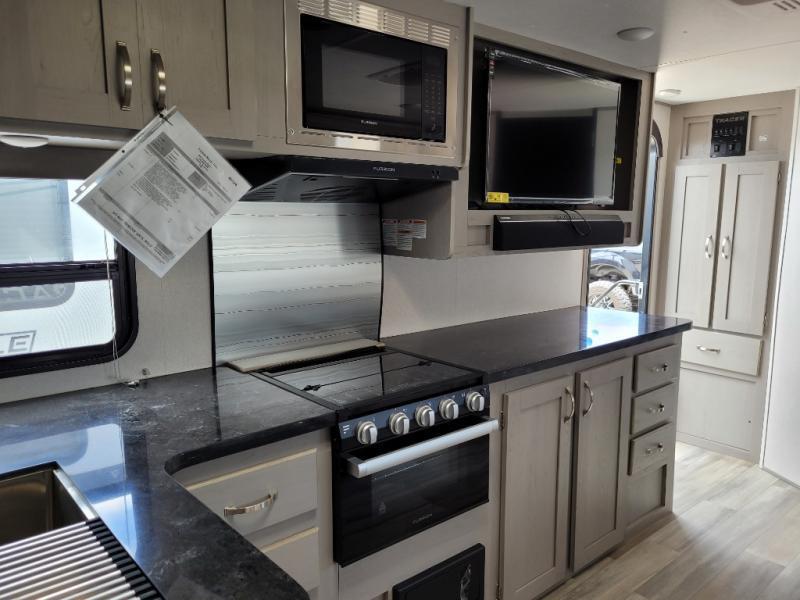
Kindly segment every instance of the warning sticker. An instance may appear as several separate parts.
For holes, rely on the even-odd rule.
[[[397,229],[397,250],[411,251],[413,242],[413,230],[407,220],[399,222]]]
[[[427,221],[423,219],[405,219],[400,222],[403,228],[411,229],[412,238],[417,239],[427,239]]]
[[[501,203],[505,204],[510,202],[509,193],[503,192],[487,192],[486,197],[486,203]]]
[[[382,228],[383,246],[393,248],[398,246],[398,219],[382,219]]]

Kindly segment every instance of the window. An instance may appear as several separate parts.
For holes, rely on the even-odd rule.
[[[137,328],[133,258],[115,243],[112,237],[79,207],[69,202],[80,180],[26,178],[0,178],[0,377],[70,367],[107,361],[121,354],[132,344]]]
[[[653,122],[654,135],[651,139],[648,160],[648,172],[646,184],[646,194],[644,206],[642,243],[635,247],[617,247],[593,249],[589,252],[587,302],[589,306],[634,312],[646,312],[647,308],[654,211],[657,186],[657,177],[658,160],[661,154],[660,132]]]

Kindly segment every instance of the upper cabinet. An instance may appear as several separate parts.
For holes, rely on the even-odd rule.
[[[715,259],[715,253],[722,173],[722,164],[709,164],[705,165],[679,166],[676,171],[673,205],[672,209],[673,231],[681,234],[671,236],[669,254],[672,258],[668,272],[666,309],[668,313],[691,319],[697,327],[706,327],[710,325],[711,305]]]
[[[758,336],[764,331],[778,186],[779,161],[735,162],[724,164],[681,165],[677,167],[673,194],[671,231],[665,307],[668,314],[692,319],[695,326]]]
[[[133,129],[139,129],[161,109],[175,104],[205,136],[249,141],[255,137],[254,29],[252,0],[72,0],[68,3],[57,0],[0,0],[0,48],[0,79],[5,82],[0,99],[0,117],[67,124]],[[102,132],[93,132],[94,137],[103,137]]]
[[[175,105],[207,137],[247,140],[254,140],[256,111],[253,6],[252,0],[138,0],[139,38],[139,62],[142,66],[143,110],[146,121],[157,111]]]
[[[135,3],[127,0],[72,0],[68,2],[57,0],[0,0],[0,79],[3,89],[0,95],[0,117],[75,124],[128,128],[139,128],[142,123],[142,79],[139,70],[139,45]]]

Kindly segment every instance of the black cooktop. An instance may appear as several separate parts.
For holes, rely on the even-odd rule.
[[[275,372],[262,372],[258,375],[298,392],[326,407],[336,410],[341,415],[388,407],[393,404],[416,400],[461,388],[478,385],[482,382],[481,373],[391,350],[381,350],[373,353]]]

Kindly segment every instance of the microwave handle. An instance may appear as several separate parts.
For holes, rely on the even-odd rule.
[[[373,458],[363,461],[355,457],[348,457],[347,462],[347,469],[350,475],[360,479],[405,463],[478,438],[489,434],[499,429],[499,423],[497,419],[486,419],[481,423],[462,429]]]

